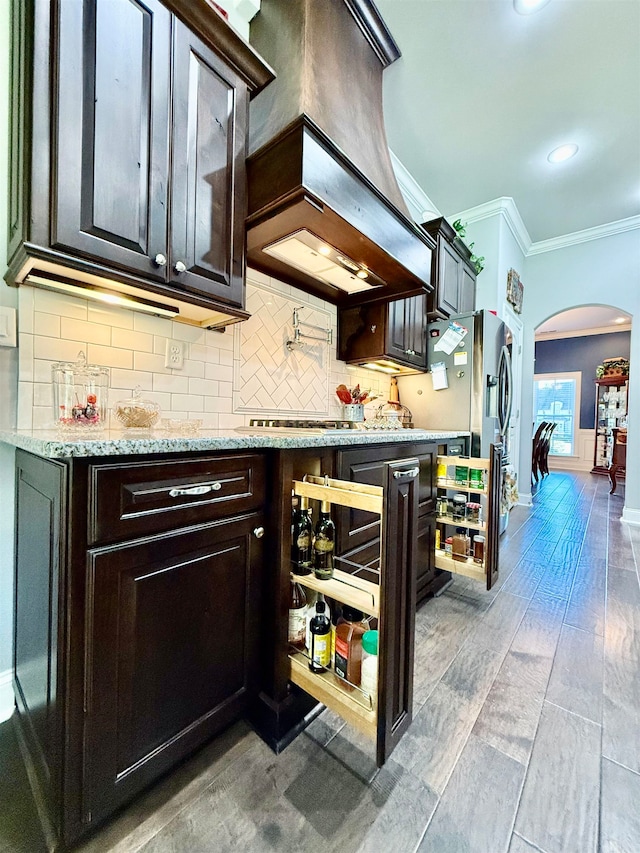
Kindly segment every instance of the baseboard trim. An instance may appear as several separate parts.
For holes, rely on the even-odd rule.
[[[0,723],[9,719],[13,713],[15,706],[15,700],[12,682],[12,670],[8,669],[0,673]]]
[[[531,493],[525,493],[520,490],[517,505],[519,505],[527,507],[531,507],[533,504],[533,497]]]
[[[625,523],[632,526],[640,526],[640,510],[624,507],[622,515],[621,520]]]

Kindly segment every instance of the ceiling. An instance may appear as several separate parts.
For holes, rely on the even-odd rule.
[[[596,306],[583,306],[558,313],[537,327],[535,331],[536,339],[568,336],[579,333],[598,333],[620,331],[626,331],[630,329],[630,317],[614,308],[600,305]]]
[[[514,11],[512,0],[375,0],[403,55],[384,72],[384,111],[389,146],[438,209],[447,216],[507,195],[513,198],[533,242],[542,241],[640,214],[640,0],[553,0],[534,14],[523,16]],[[546,158],[550,150],[567,141],[579,144],[579,154],[562,164],[551,165]]]

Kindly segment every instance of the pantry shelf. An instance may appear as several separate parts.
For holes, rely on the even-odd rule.
[[[443,489],[448,489],[470,494],[488,495],[488,489],[486,488],[478,489],[480,488],[474,488],[458,483],[453,480],[438,478],[436,482],[437,487]]]
[[[486,581],[486,569],[483,564],[478,564],[471,557],[464,560],[455,560],[442,550],[436,550],[435,555],[435,562],[436,568],[448,571],[457,574],[463,575],[472,579],[482,581]]]
[[[328,580],[321,580],[317,578],[313,574],[303,575],[292,573],[292,580],[306,587],[378,618],[380,611],[380,586],[351,574],[335,569],[333,577]]]
[[[362,692],[355,689],[350,693],[338,682],[333,672],[314,673],[309,670],[308,659],[303,653],[298,653],[289,656],[290,666],[290,681],[312,695],[320,702],[330,709],[371,739],[375,740],[377,736],[377,713],[369,707],[364,706],[369,704],[367,697]]]
[[[439,523],[448,525],[481,531],[486,531],[486,523],[473,523],[465,519],[458,520],[453,518],[450,516],[436,516],[436,523]]]

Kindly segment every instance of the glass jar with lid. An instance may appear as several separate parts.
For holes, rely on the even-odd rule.
[[[61,430],[86,430],[99,431],[107,426],[107,398],[109,375],[106,367],[88,364],[84,352],[80,351],[76,362],[59,362],[52,365],[53,398],[54,410],[54,425]]]

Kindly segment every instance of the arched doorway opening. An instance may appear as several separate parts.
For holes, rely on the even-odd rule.
[[[612,463],[617,431],[627,425],[629,365],[631,342],[631,318],[627,312],[610,305],[583,305],[551,315],[536,328],[533,406],[534,436],[542,423],[553,424],[547,447],[541,449],[548,454],[541,465],[532,447],[532,477],[534,485],[551,470],[590,471],[608,476]]]

